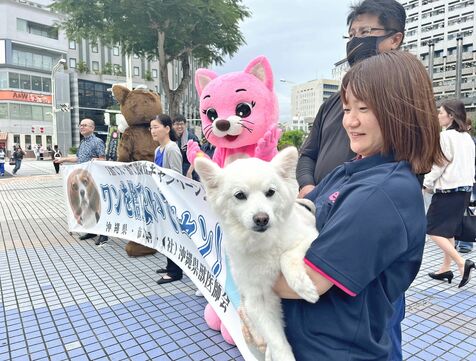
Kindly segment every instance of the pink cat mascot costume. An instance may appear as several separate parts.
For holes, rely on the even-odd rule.
[[[278,102],[273,90],[273,75],[269,62],[264,56],[260,56],[250,62],[244,71],[225,74],[221,76],[207,69],[197,69],[195,76],[195,85],[200,98],[200,112],[203,133],[208,142],[216,146],[213,160],[222,168],[236,159],[254,157],[269,161],[277,154],[277,145],[281,130],[277,127],[278,119]],[[234,344],[233,340],[209,303],[205,309],[205,319],[210,328],[221,331],[224,338],[228,343]],[[188,141],[187,157],[192,165],[197,156],[206,156],[200,149],[196,142]]]

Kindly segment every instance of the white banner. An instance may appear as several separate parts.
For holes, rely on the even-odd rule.
[[[239,303],[239,297],[233,284],[228,277],[229,272],[222,244],[223,233],[216,216],[208,206],[205,199],[205,191],[202,185],[171,170],[158,167],[153,163],[145,161],[126,163],[102,161],[96,161],[64,167],[64,184],[69,230],[73,232],[83,232],[106,235],[133,241],[158,250],[177,264],[200,290],[217,313],[236,343],[245,360],[256,360],[264,358],[262,354],[247,345],[242,336],[240,322],[236,307]]]

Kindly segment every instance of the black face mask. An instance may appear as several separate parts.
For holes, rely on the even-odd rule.
[[[380,36],[354,37],[348,42],[346,46],[347,60],[350,66],[352,66],[359,61],[366,59],[379,53],[378,49],[379,43],[394,33],[391,33],[386,35]]]

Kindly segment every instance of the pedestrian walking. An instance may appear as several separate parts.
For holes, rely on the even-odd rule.
[[[5,168],[4,169],[5,161],[6,154],[3,148],[4,147],[0,147],[0,176],[4,176]]]
[[[54,145],[54,149],[52,155],[53,164],[56,172],[56,174],[58,174],[60,169],[60,163],[55,162],[55,160],[61,158],[62,156],[62,154],[59,149],[58,145]]]
[[[18,145],[14,151],[13,156],[14,161],[15,159],[15,166],[12,172],[13,175],[16,175],[21,166],[22,161],[25,154],[20,145]]]

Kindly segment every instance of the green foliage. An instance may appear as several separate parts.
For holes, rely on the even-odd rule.
[[[109,62],[108,62],[104,64],[102,70],[102,74],[112,75],[113,73],[113,67],[111,63]]]
[[[69,154],[76,154],[77,150],[77,147],[73,146],[69,148]]]
[[[102,44],[112,45],[120,44],[125,54],[134,54],[151,59],[159,59],[160,79],[170,105],[169,113],[173,114],[178,112],[179,102],[191,79],[189,60],[195,59],[204,66],[211,63],[222,64],[226,56],[232,56],[245,42],[238,24],[252,13],[242,4],[242,0],[122,0],[55,0],[50,7],[66,16],[59,26],[63,27],[70,39],[84,38],[94,42],[100,39]],[[167,64],[175,60],[180,61],[183,76],[177,88],[173,90],[168,79]]]
[[[152,81],[153,79],[151,71],[147,70],[148,71],[145,71],[144,75],[144,79],[147,81]]]
[[[76,69],[80,74],[85,73],[89,73],[89,69],[87,65],[84,61],[79,61],[77,64]]]
[[[281,150],[289,146],[294,146],[298,149],[300,148],[304,140],[305,136],[306,135],[304,131],[300,130],[290,130],[282,133],[280,140],[279,138],[278,146],[278,150]]]
[[[125,76],[125,72],[123,71],[121,66],[116,64],[114,64],[113,69],[113,75],[118,76]]]
[[[241,0],[144,0],[140,1],[132,0],[80,0],[57,0],[50,6],[54,10],[68,15],[59,25],[65,29],[69,38],[84,38],[93,41],[100,39],[106,44],[121,44],[125,53],[151,57],[159,57],[158,40],[158,32],[163,32],[165,36],[164,48],[167,62],[179,58],[185,52],[190,54],[201,63],[206,64],[214,62],[218,64],[223,63],[225,56],[232,56],[245,41],[239,28],[239,22],[251,15],[249,10],[241,4]]]

